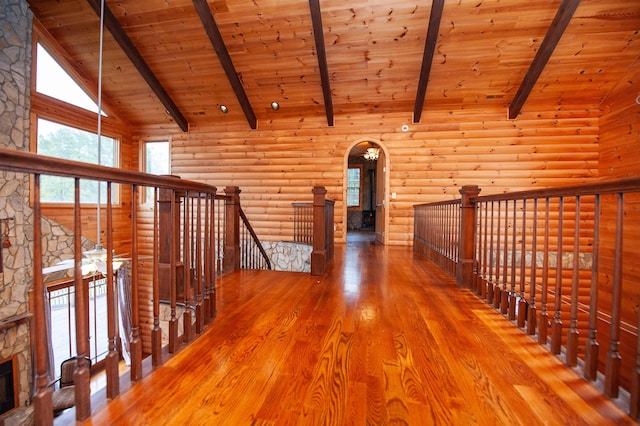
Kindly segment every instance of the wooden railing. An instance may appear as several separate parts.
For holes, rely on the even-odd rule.
[[[292,204],[294,213],[294,234],[293,238],[294,242],[309,244],[313,244],[313,212],[314,207],[312,202],[308,203],[298,202]]]
[[[638,303],[638,287],[640,272],[636,261],[640,256],[640,248],[636,242],[640,236],[640,178],[593,184],[479,197],[480,188],[473,186],[461,189],[462,199],[454,202],[415,206],[414,248],[417,252],[424,253],[456,277],[459,286],[470,289],[570,366],[579,369],[586,380],[596,382],[604,394],[626,409],[633,418],[640,418],[640,352]]]
[[[327,192],[325,188],[321,186],[315,186],[312,191],[314,198],[313,203],[294,203],[294,241],[313,245],[313,250],[311,256],[311,275],[324,275],[327,266],[333,258],[334,244],[334,208],[335,202],[324,198]]]
[[[75,322],[73,327],[78,361],[74,380],[76,388],[75,414],[79,422],[91,416],[89,357],[89,296],[81,268],[83,260],[80,182],[87,179],[106,183],[106,200],[101,208],[106,216],[104,258],[106,282],[106,318],[101,318],[107,331],[108,352],[105,358],[106,384],[106,397],[113,400],[120,392],[117,302],[114,275],[114,234],[112,194],[114,184],[130,188],[130,290],[131,331],[129,336],[131,357],[130,380],[136,381],[142,378],[143,345],[142,338],[141,307],[146,307],[153,313],[150,333],[151,363],[156,366],[163,363],[163,334],[160,324],[160,303],[167,302],[170,308],[167,351],[174,353],[212,322],[216,315],[215,296],[215,278],[221,272],[252,266],[252,261],[240,260],[249,244],[240,239],[240,221],[250,229],[245,217],[240,213],[239,188],[229,187],[225,196],[218,195],[215,187],[170,176],[156,176],[143,173],[52,158],[14,150],[0,149],[0,169],[25,174],[31,178],[31,191],[33,238],[33,290],[30,305],[33,314],[32,343],[36,380],[33,400],[35,425],[49,425],[53,423],[52,392],[49,381],[48,342],[46,297],[43,272],[43,259],[47,249],[43,242],[40,178],[46,175],[69,177],[74,180],[75,198],[73,205],[73,298]],[[150,214],[139,211],[139,196],[144,188],[154,188]],[[150,266],[143,272],[140,245],[150,246],[151,255]],[[177,308],[183,305],[183,331],[178,330]],[[258,240],[251,230],[246,240]],[[264,256],[264,250],[257,249],[258,256]]]

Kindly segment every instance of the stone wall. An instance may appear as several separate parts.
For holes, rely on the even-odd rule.
[[[305,272],[310,273],[310,258],[313,247],[307,244],[283,241],[276,242],[264,241],[261,243],[270,260],[273,270],[296,272]]]
[[[31,66],[31,23],[32,15],[25,0],[0,0],[0,146],[25,151],[29,149],[29,101]],[[6,172],[0,174],[0,219],[8,218],[10,247],[1,249],[3,257],[3,270],[0,274],[0,319],[23,313],[29,312],[28,297],[32,281],[32,247],[33,229],[32,212],[29,207],[29,177],[20,173]],[[20,406],[24,407],[30,403],[32,377],[29,324],[24,324],[0,332],[0,360],[17,354],[19,370],[19,396]],[[30,421],[28,416],[15,415],[10,419],[5,419],[5,423],[19,424]]]

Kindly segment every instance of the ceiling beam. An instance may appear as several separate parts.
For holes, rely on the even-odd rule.
[[[530,93],[537,81],[570,21],[581,0],[563,0],[529,68],[514,98],[509,107],[509,119],[515,119],[520,112]]]
[[[318,61],[320,75],[328,126],[332,127],[334,124],[334,116],[328,68],[323,31],[323,28],[319,0],[309,0],[316,50]]]
[[[257,120],[253,110],[236,71],[231,58],[225,45],[210,8],[206,0],[193,0],[193,3],[216,53],[242,109],[249,124],[252,130],[257,128]]]
[[[188,122],[161,84],[123,29],[115,17],[106,4],[104,6],[104,24],[124,52],[136,68],[146,82],[171,116],[183,132],[188,132]],[[101,14],[101,0],[87,0],[98,16],[99,18]]]
[[[444,6],[444,0],[433,0],[427,32],[427,36],[425,44],[421,69],[419,79],[414,108],[413,119],[413,123],[419,124],[424,104],[424,101],[436,44],[442,15]]]

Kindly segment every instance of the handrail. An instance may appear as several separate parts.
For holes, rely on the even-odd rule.
[[[260,253],[261,254],[262,262],[251,259],[245,267],[250,266],[255,269],[264,269],[259,266],[265,263],[266,269],[271,270],[272,268],[271,263],[268,256],[254,230],[246,216],[242,208],[239,208],[239,214],[241,219],[251,238],[251,240]],[[249,257],[248,253],[246,256],[240,256],[244,259]]]
[[[52,157],[4,148],[0,148],[0,170],[76,178],[106,181],[117,183],[189,191],[215,194],[217,189],[213,186],[194,181],[184,180],[178,177],[153,175],[142,172],[80,162]]]
[[[43,244],[43,239],[54,239],[54,234],[44,234],[40,185],[41,176],[60,176],[74,179],[74,196],[71,231],[73,246],[65,250],[72,258],[76,354],[78,359],[76,379],[76,420],[82,421],[91,416],[90,378],[86,358],[91,352],[89,345],[89,296],[81,266],[86,259],[82,241],[82,210],[80,202],[80,181],[85,180],[99,181],[107,187],[106,201],[99,202],[100,214],[106,215],[106,229],[98,230],[106,234],[106,242],[100,263],[105,269],[106,283],[116,283],[114,263],[114,235],[117,231],[122,240],[120,246],[130,244],[129,272],[117,274],[118,285],[106,284],[106,318],[99,318],[108,335],[108,353],[105,360],[106,382],[106,397],[113,400],[120,392],[119,355],[117,349],[120,337],[118,329],[119,315],[131,314],[127,333],[131,353],[130,374],[132,382],[142,379],[143,342],[154,366],[163,364],[165,343],[169,353],[175,353],[181,344],[188,344],[195,333],[200,335],[216,316],[215,281],[219,271],[226,269],[220,260],[235,266],[241,253],[240,249],[227,250],[227,245],[237,246],[237,224],[241,217],[254,242],[258,239],[243,213],[235,209],[240,207],[238,187],[233,196],[217,193],[217,187],[172,176],[161,176],[61,159],[15,150],[0,148],[0,169],[30,175],[30,200],[33,213],[23,219],[33,223],[33,237],[24,240],[33,247],[33,294],[30,305],[33,316],[33,358],[36,377],[33,400],[35,424],[50,425],[53,421],[48,357],[49,335],[47,329],[46,288],[43,275],[43,259],[60,258],[60,253],[48,253],[49,248],[58,244]],[[112,196],[112,183],[130,187],[130,211],[120,215],[120,222],[115,226]],[[138,204],[140,187],[154,188],[151,202],[142,209]],[[165,330],[160,319],[160,300],[168,301],[170,313]],[[182,333],[178,328],[177,308],[184,304]],[[120,285],[127,300],[119,309],[118,293]],[[140,256],[145,253],[151,256],[151,261],[144,261]],[[260,245],[261,257],[266,254]],[[163,335],[168,335],[168,343],[164,341]],[[129,228],[121,221],[129,221]]]
[[[424,253],[457,278],[458,285],[470,289],[556,355],[560,355],[568,366],[581,368],[586,381],[599,381],[604,394],[626,409],[633,418],[640,418],[640,377],[636,371],[640,361],[638,329],[640,325],[636,310],[635,284],[639,281],[638,271],[633,262],[624,262],[622,258],[637,257],[640,251],[636,245],[623,243],[625,233],[634,237],[640,230],[640,218],[635,213],[640,207],[640,178],[634,177],[619,180],[480,196],[480,188],[473,186],[462,187],[462,199],[414,206],[414,250]],[[450,241],[458,248],[454,256],[442,256],[438,239]],[[600,356],[600,347],[606,350],[606,356]]]

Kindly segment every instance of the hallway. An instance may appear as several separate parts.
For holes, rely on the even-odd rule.
[[[385,424],[436,425],[636,424],[562,363],[470,292],[456,288],[454,281],[427,260],[415,258],[411,247],[380,246],[367,239],[354,237],[335,247],[335,256],[324,278],[313,277],[307,274],[266,271],[242,271],[221,277],[218,284],[218,315],[213,325],[193,343],[98,412],[85,425],[346,425]]]

